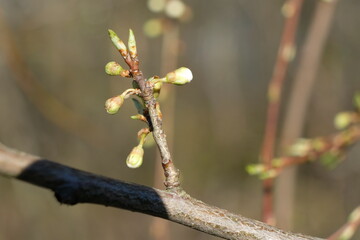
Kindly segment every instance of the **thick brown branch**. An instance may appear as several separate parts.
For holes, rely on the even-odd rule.
[[[219,208],[213,207],[191,197],[184,192],[177,194],[173,192],[163,191],[148,187],[135,184],[131,184],[117,180],[104,177],[82,171],[33,156],[14,151],[4,146],[0,145],[0,174],[10,177],[13,177],[32,184],[52,190],[59,202],[64,204],[73,205],[80,203],[90,203],[119,208],[151,215],[163,218],[195,229],[206,233],[227,239],[257,240],[261,239],[284,240],[315,240],[320,238],[312,237],[286,232],[257,221],[240,216]]]

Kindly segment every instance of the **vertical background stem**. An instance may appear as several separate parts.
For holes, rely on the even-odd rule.
[[[162,45],[161,68],[160,72],[162,76],[169,72],[173,70],[177,67],[179,47],[179,28],[177,23],[170,26],[164,33],[162,39]],[[166,113],[166,117],[164,126],[163,126],[167,133],[168,144],[170,149],[173,149],[174,143],[175,110],[176,90],[173,86],[169,85],[164,85],[162,91],[163,94],[165,94],[166,102],[167,103],[162,105],[162,111]],[[171,239],[170,236],[169,222],[160,218],[153,218],[150,224],[149,232],[153,239],[158,240],[164,240]],[[156,150],[156,159],[154,169],[154,186],[158,188],[162,188],[163,186],[162,168],[158,163],[161,159],[160,153]]]
[[[286,155],[285,149],[298,138],[301,137],[304,125],[305,115],[311,95],[322,52],[329,32],[331,21],[333,17],[337,2],[336,0],[330,2],[318,1],[306,38],[299,57],[299,63],[290,96],[289,103],[286,110],[284,124],[282,131],[280,143],[281,148],[281,155]],[[292,223],[294,204],[295,181],[296,175],[296,166],[286,169],[279,177],[277,181],[277,203],[276,201],[277,209],[276,214],[278,218],[278,226],[287,229],[292,229]]]
[[[267,168],[271,168],[271,161],[274,156],[275,144],[281,97],[281,92],[289,62],[291,61],[295,52],[295,46],[294,41],[297,28],[298,20],[303,2],[303,0],[288,0],[283,7],[283,12],[286,19],[282,35],[278,53],[272,77],[270,81],[268,92],[268,102],[267,117],[263,142],[260,158]],[[275,224],[275,219],[273,211],[273,179],[267,179],[263,181],[263,196],[262,219],[265,223],[271,224]]]

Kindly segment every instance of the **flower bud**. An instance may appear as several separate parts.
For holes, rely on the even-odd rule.
[[[122,95],[118,95],[120,96],[113,97],[109,99],[105,102],[105,108],[108,114],[113,114],[117,113],[120,108],[124,102],[124,97]]]
[[[139,146],[134,147],[131,152],[128,156],[126,160],[126,163],[129,168],[137,168],[141,166],[143,161],[144,149],[143,151],[142,145],[137,145]]]
[[[159,97],[161,89],[163,83],[159,81],[155,83],[153,89],[153,94],[155,99],[157,99]]]
[[[119,64],[113,61],[108,63],[107,63],[105,67],[105,71],[108,75],[115,76],[119,75],[125,77],[129,75],[129,74],[128,70],[123,69]]]
[[[108,30],[109,35],[111,39],[111,40],[115,46],[119,51],[123,57],[126,57],[127,55],[127,49],[125,44],[124,43],[117,35],[113,30],[109,29]]]
[[[302,157],[308,154],[308,153],[311,149],[311,140],[302,138],[299,138],[294,144],[290,146],[289,153],[292,156]]]
[[[266,168],[265,167],[263,164],[250,164],[246,166],[246,171],[251,175],[256,175],[261,173],[265,171]]]
[[[341,112],[336,115],[334,122],[335,127],[340,130],[345,128],[349,126],[352,122],[352,112]]]
[[[128,44],[130,55],[133,59],[134,58],[137,56],[137,51],[135,37],[133,32],[130,28],[129,31],[129,35]]]
[[[191,70],[185,67],[181,67],[181,68],[167,74],[165,78],[164,82],[179,85],[183,85],[190,82],[193,78],[193,76]]]

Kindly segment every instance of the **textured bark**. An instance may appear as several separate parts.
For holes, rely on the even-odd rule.
[[[246,218],[240,215],[234,214],[222,209],[208,205],[191,197],[183,191],[179,193],[175,193],[170,191],[164,191],[136,184],[132,184],[82,171],[30,155],[12,150],[0,144],[0,174],[10,177],[13,177],[32,184],[52,190],[55,194],[56,199],[61,203],[69,205],[74,205],[80,203],[90,203],[119,208],[143,213],[167,219],[206,233],[227,239],[258,240],[262,239],[265,240],[315,240],[319,238],[286,232],[270,226],[258,221]]]

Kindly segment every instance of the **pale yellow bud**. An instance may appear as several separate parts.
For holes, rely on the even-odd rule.
[[[182,67],[172,72],[168,73],[163,81],[167,83],[170,83],[178,85],[183,85],[192,81],[193,77],[191,70],[185,67]]]
[[[137,168],[141,166],[143,161],[144,149],[143,151],[142,145],[137,145],[139,146],[134,147],[131,152],[128,156],[126,160],[126,163],[129,168]]]
[[[120,95],[119,96],[113,97],[109,99],[105,102],[105,108],[108,114],[113,114],[117,113],[120,108],[124,102],[124,97]]]

